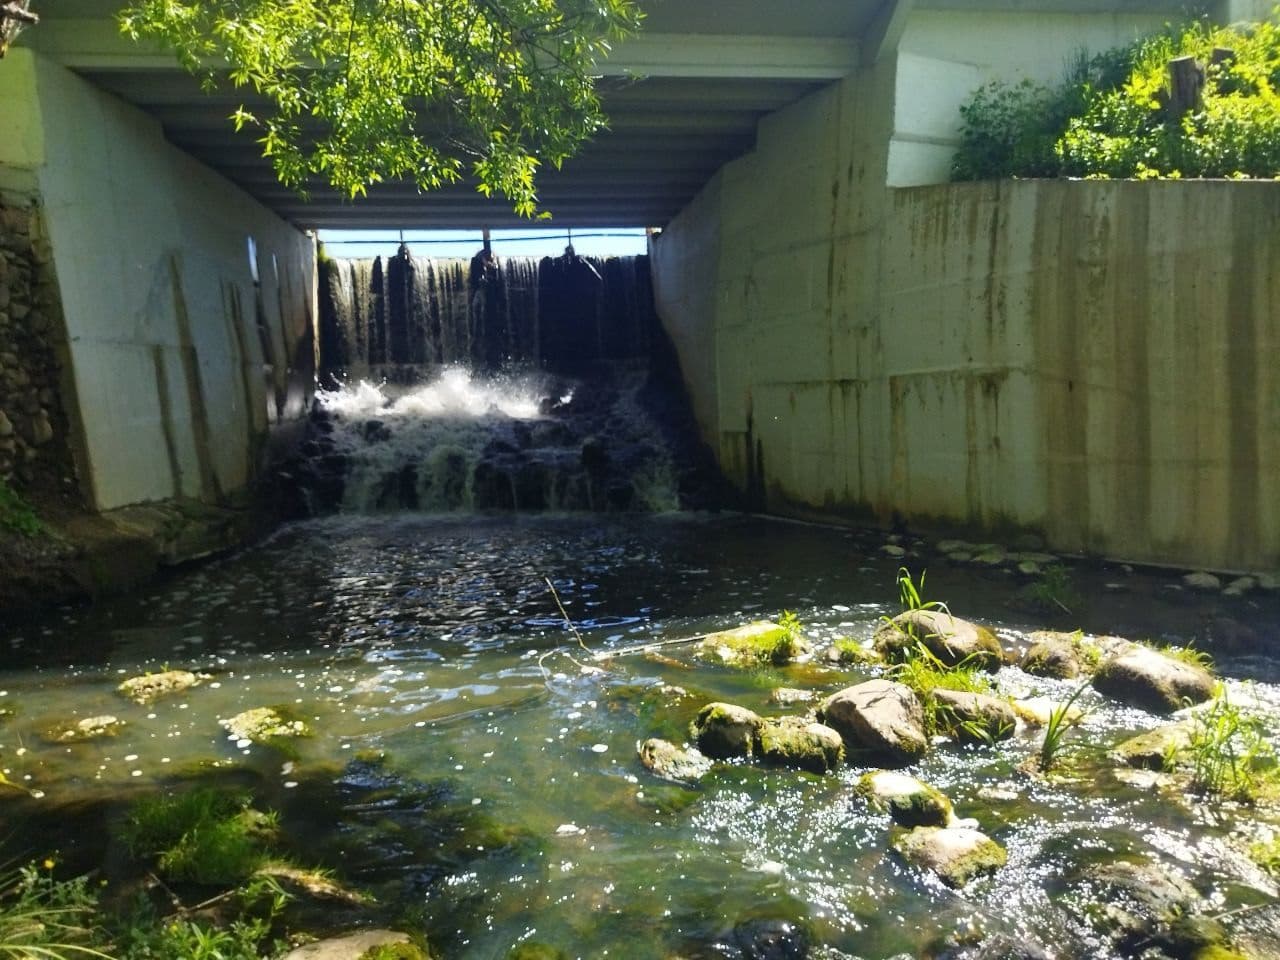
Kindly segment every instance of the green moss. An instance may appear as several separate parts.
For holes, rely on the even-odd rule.
[[[24,537],[34,537],[45,532],[45,527],[33,509],[4,479],[0,477],[0,528]]]
[[[784,611],[777,622],[759,621],[729,630],[708,634],[699,645],[698,651],[701,656],[740,666],[751,666],[765,664],[781,665],[789,662],[806,649],[800,622],[792,612]]]
[[[391,944],[383,944],[372,947],[361,954],[356,960],[431,960],[431,954],[412,942],[402,942]]]
[[[508,960],[569,960],[569,954],[560,949],[536,942],[526,942],[512,949],[508,956]]]

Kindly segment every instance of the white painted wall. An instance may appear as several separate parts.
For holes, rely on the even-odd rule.
[[[166,142],[156,121],[30,51],[16,48],[0,66],[0,170],[13,178],[34,174],[55,261],[71,355],[80,418],[91,499],[99,509],[180,496],[212,501],[244,488],[253,475],[270,408],[247,249],[247,237],[256,238],[265,311],[280,381],[286,379],[287,351],[310,339],[314,304],[314,250],[313,241]],[[274,255],[285,297],[278,297]],[[296,396],[291,413],[301,412]]]
[[[892,137],[906,111],[900,66],[893,57],[772,116],[762,126],[756,151],[728,165],[655,244],[659,312],[679,343],[714,345],[717,450],[728,476],[770,512],[883,524],[900,515],[920,527],[994,532],[1039,530],[1054,547],[1134,560],[1236,569],[1280,568],[1280,371],[1267,361],[1280,345],[1280,183],[1019,182],[886,188],[895,159]],[[715,305],[662,275],[677,263],[684,277],[714,277]],[[686,378],[705,378],[707,359],[685,354]]]

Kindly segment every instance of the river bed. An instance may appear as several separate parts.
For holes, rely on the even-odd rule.
[[[824,776],[726,762],[692,790],[654,779],[637,762],[636,742],[655,735],[677,740],[702,704],[725,699],[766,714],[804,711],[769,706],[769,691],[782,685],[831,692],[878,673],[878,668],[808,664],[745,671],[697,664],[684,646],[597,661],[592,654],[702,633],[794,610],[819,650],[838,637],[869,638],[882,617],[898,612],[895,575],[900,563],[926,576],[925,594],[994,629],[1008,646],[1047,626],[1206,648],[1234,694],[1277,716],[1276,596],[1259,593],[1236,599],[1190,593],[1173,573],[1073,566],[1076,609],[1028,612],[1024,583],[1007,570],[951,565],[922,542],[902,539],[903,558],[888,556],[883,535],[742,517],[674,514],[654,517],[337,517],[291,524],[252,549],[177,574],[132,596],[0,626],[0,708],[14,711],[0,729],[0,769],[33,796],[6,800],[9,856],[57,854],[89,870],[110,854],[110,831],[131,798],[200,770],[250,784],[264,805],[280,810],[297,859],[321,863],[413,919],[446,958],[501,958],[522,941],[551,944],[576,957],[925,957],[1000,934],[1068,959],[1113,956],[1062,908],[1064,878],[1086,860],[1117,856],[1158,861],[1182,873],[1239,937],[1275,950],[1275,883],[1243,854],[1258,830],[1255,812],[1184,800],[1146,781],[1115,775],[1104,756],[1109,745],[1161,721],[1086,691],[1079,778],[1029,780],[1014,769],[1040,742],[1031,730],[993,747],[940,744],[912,772],[937,786],[1010,853],[1007,867],[956,892],[890,852],[890,820],[852,792],[862,765]],[[265,705],[290,705],[315,731],[287,753],[229,738],[218,720]],[[199,687],[149,705],[132,704],[114,689],[125,678],[174,667],[207,675]],[[126,723],[117,737],[70,745],[46,744],[40,734],[60,724],[110,713]],[[997,679],[1002,694],[1065,698],[1076,686],[1004,668]],[[767,954],[760,939],[782,927],[804,931]],[[582,638],[568,631],[546,581],[550,580]]]

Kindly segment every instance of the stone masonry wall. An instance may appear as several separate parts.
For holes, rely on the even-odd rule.
[[[70,430],[62,398],[62,358],[65,354],[64,332],[50,250],[41,228],[39,208],[24,198],[0,195],[0,477],[19,490],[75,494],[75,472],[71,453]]]

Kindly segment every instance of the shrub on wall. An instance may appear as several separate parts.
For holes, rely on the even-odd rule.
[[[1280,30],[1272,23],[1222,28],[1196,23],[1177,31],[1171,30],[1093,59],[1080,58],[1059,87],[991,83],[979,89],[962,109],[962,141],[953,166],[954,180],[1062,176],[1108,178],[1277,177],[1280,171]],[[1172,106],[1170,60],[1192,56],[1201,72],[1204,86],[1196,103],[1182,113]]]

